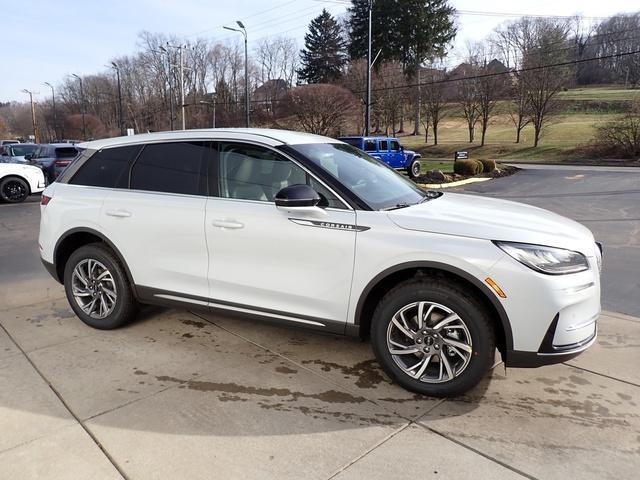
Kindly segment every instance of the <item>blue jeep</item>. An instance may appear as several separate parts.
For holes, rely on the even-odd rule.
[[[397,138],[387,137],[363,137],[352,136],[348,137],[339,137],[338,139],[344,142],[361,149],[368,154],[383,161],[384,163],[397,170],[405,170],[411,178],[417,178],[420,174],[421,166],[420,161],[421,155],[409,150],[405,150],[400,144]]]

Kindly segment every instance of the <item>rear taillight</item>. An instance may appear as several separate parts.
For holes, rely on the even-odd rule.
[[[43,194],[42,196],[41,194],[41,205],[44,206],[48,205],[48,204],[52,199],[52,197],[48,196]]]

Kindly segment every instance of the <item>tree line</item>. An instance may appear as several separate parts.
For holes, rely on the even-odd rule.
[[[210,127],[214,119],[217,127],[243,126],[245,82],[249,82],[252,125],[300,129],[327,135],[363,133],[366,96],[369,0],[353,0],[344,18],[335,18],[325,10],[311,22],[301,50],[293,39],[285,36],[266,37],[257,42],[250,55],[248,79],[244,77],[244,53],[239,43],[199,39],[191,41],[171,35],[141,32],[136,54],[112,59],[113,69],[82,77],[82,88],[77,78],[67,77],[56,86],[56,110],[51,99],[41,95],[36,110],[39,141],[68,138],[97,138],[121,134],[122,126],[141,132],[175,129],[181,120],[180,49],[175,47],[183,45],[184,106],[186,128]],[[480,43],[469,45],[463,53],[450,50],[457,33],[454,8],[445,0],[404,0],[400,9],[394,0],[377,0],[371,3],[372,27],[372,124],[374,132],[424,134],[426,142],[438,143],[438,130],[444,118],[455,117],[465,120],[469,141],[484,144],[493,116],[506,112],[513,123],[515,142],[520,142],[522,129],[532,124],[536,147],[550,119],[560,107],[558,92],[570,86],[612,82],[636,88],[640,82],[640,55],[632,53],[640,50],[640,13],[616,16],[592,24],[579,17],[524,17],[501,24]],[[33,132],[30,104],[14,102],[0,105],[0,136],[14,135],[25,138]]]

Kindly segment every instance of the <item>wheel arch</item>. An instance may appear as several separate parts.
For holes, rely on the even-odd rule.
[[[130,284],[134,290],[134,294],[137,299],[137,294],[135,290],[135,283],[128,266],[123,256],[118,248],[103,234],[97,230],[86,227],[77,227],[66,231],[58,240],[54,248],[53,257],[54,271],[58,282],[63,283],[64,277],[64,271],[66,263],[73,252],[82,246],[92,243],[103,243],[109,247],[114,253],[123,267],[125,271]]]
[[[368,335],[372,316],[379,299],[390,289],[402,281],[421,276],[443,276],[462,285],[474,293],[485,306],[493,318],[500,319],[495,322],[498,348],[505,359],[507,352],[513,350],[513,337],[510,323],[505,310],[491,290],[478,279],[465,271],[447,264],[425,261],[417,261],[400,264],[382,271],[372,279],[362,291],[357,302],[354,317],[356,331],[362,337]]]

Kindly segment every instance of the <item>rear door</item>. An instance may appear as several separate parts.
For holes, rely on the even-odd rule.
[[[114,189],[105,199],[101,214],[100,223],[109,239],[118,247],[128,265],[137,287],[147,287],[147,291],[140,289],[144,294],[166,299],[188,301],[194,297],[207,297],[209,292],[207,279],[208,257],[204,226],[207,187],[206,176],[210,143],[198,141],[147,144],[141,151],[120,183],[121,188]]]
[[[389,152],[388,140],[386,139],[379,139],[378,142],[378,151],[380,155],[380,157],[384,162],[388,164],[390,163]]]

